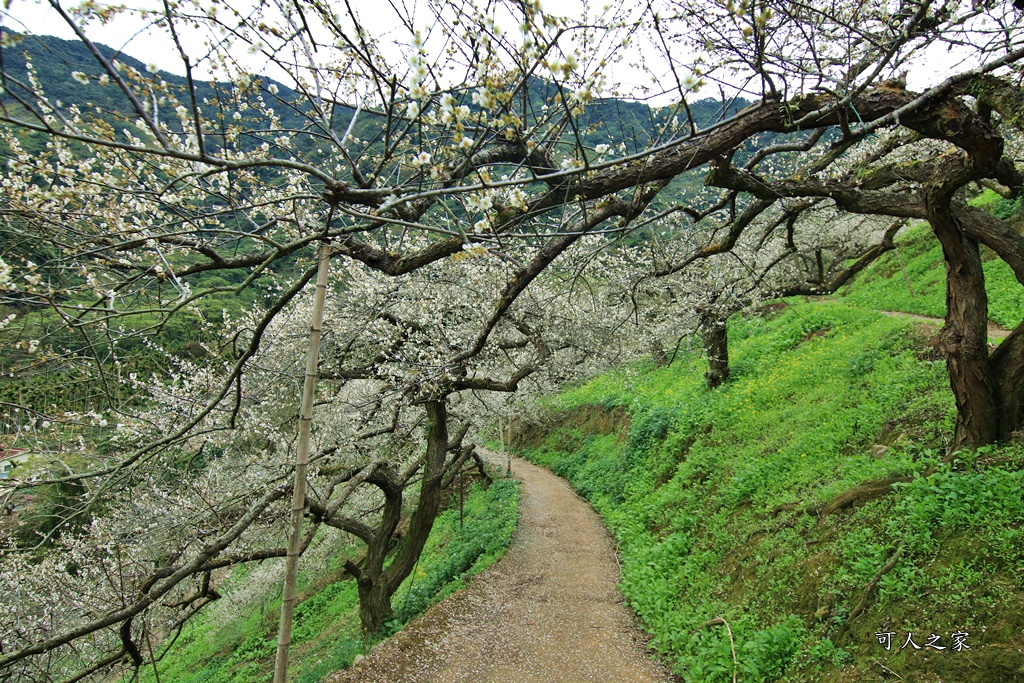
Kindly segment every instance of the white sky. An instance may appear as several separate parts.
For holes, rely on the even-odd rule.
[[[145,24],[138,18],[120,17],[105,25],[96,24],[89,27],[88,34],[93,40],[106,44],[148,64],[155,64],[161,69],[181,76],[185,72],[173,43],[166,32],[146,30]],[[394,30],[397,20],[392,7],[409,7],[413,13],[413,25],[428,32],[430,17],[422,7],[418,13],[416,0],[404,4],[399,0],[393,5],[387,0],[351,0],[365,28],[377,40],[376,44],[387,54],[389,42],[398,39],[408,41],[408,33]],[[14,30],[74,39],[74,33],[48,3],[31,0],[13,0],[7,10],[0,10],[0,24]],[[920,59],[907,76],[910,89],[920,90],[941,81],[953,72],[966,68],[955,54],[938,47]],[[640,55],[637,48],[628,52],[624,61],[607,67],[612,80],[620,81],[627,93],[639,84],[650,85],[650,76],[630,67],[629,62],[647,59],[650,68],[650,54]],[[544,11],[576,19],[586,12],[584,0],[541,0]],[[287,83],[288,79],[270,69],[259,55],[232,55],[250,70]],[[202,52],[202,36],[182,34],[186,49],[195,51],[193,58]],[[668,104],[678,97],[671,92],[653,99],[653,104]],[[162,6],[159,0],[135,0],[140,3],[129,6],[156,8]],[[212,73],[199,66],[197,76],[223,78],[223,74]],[[717,88],[706,88],[700,96],[717,96]],[[510,18],[506,31],[516,31],[515,21]],[[252,0],[244,0],[233,5],[240,8]],[[600,6],[590,9],[591,16],[600,11]],[[667,76],[668,66],[660,66]]]
[[[161,30],[147,30],[145,23],[136,17],[120,16],[104,26],[94,22],[86,31],[92,40],[108,45],[147,64],[154,64],[162,70],[179,75],[184,75],[184,69],[170,36]],[[403,3],[397,0],[393,5],[386,0],[351,0],[364,28],[375,38],[377,47],[387,56],[389,43],[399,40],[407,44],[409,40],[408,32],[394,28],[399,25],[392,7],[409,8],[413,13],[413,25],[429,34],[431,18],[427,8],[417,6],[416,0]],[[0,24],[14,31],[75,39],[74,33],[57,12],[46,3],[33,0],[13,0],[8,8],[0,11]],[[639,84],[652,85],[652,77],[628,65],[650,57],[649,53],[641,56],[638,47],[624,50],[615,46],[625,57],[621,62],[606,66],[610,81],[621,83],[624,90],[629,91]],[[605,5],[596,4],[587,11],[586,0],[541,0],[545,12],[576,19],[588,14],[592,17],[601,12]],[[268,66],[259,55],[232,55],[254,73],[264,74],[288,84],[288,80]],[[183,42],[192,57],[202,55],[203,37],[180,29]],[[160,0],[129,0],[128,7],[160,9]],[[518,30],[517,22],[510,11],[501,26],[510,34]],[[204,78],[224,76],[200,65],[194,72]],[[252,0],[243,0],[232,5],[239,9]],[[662,98],[665,104],[678,98],[670,95]],[[634,15],[639,15],[644,7],[638,5]],[[396,62],[404,66],[403,59]]]

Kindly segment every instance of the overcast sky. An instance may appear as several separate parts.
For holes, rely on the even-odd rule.
[[[184,70],[173,42],[163,31],[148,31],[144,22],[136,18],[123,15],[106,25],[92,24],[88,29],[89,38],[120,50],[146,63],[154,63],[169,72],[183,76]],[[15,31],[74,39],[76,35],[49,3],[32,0],[13,0],[6,10],[0,9],[0,23]],[[408,32],[397,30],[398,22],[387,0],[352,0],[352,4],[366,30],[378,40],[378,48],[398,38],[408,41]],[[543,0],[543,10],[560,16],[580,17],[584,10],[583,0]],[[432,18],[425,9],[417,7],[417,2],[397,3],[413,11],[413,26],[429,33]],[[158,0],[142,0],[124,3],[129,7],[159,9],[163,6]],[[261,71],[264,64],[257,56],[250,56],[253,71]],[[201,49],[201,38],[193,35],[191,39],[192,46],[198,53]],[[230,3],[238,9],[252,0],[243,0]],[[515,21],[510,18],[506,30],[515,30]],[[187,47],[190,41],[183,32]]]
[[[166,71],[181,75],[185,72],[170,37],[162,31],[148,31],[141,19],[121,17],[109,24],[89,26],[89,34],[92,39],[106,44],[148,64],[154,64]],[[49,5],[31,0],[13,0],[7,10],[0,10],[0,23],[15,31],[52,35],[68,39],[75,37],[71,29]],[[363,25],[386,52],[388,44],[398,39],[408,40],[408,33],[394,31],[397,21],[389,3],[383,0],[351,0]],[[936,48],[909,71],[908,86],[919,90],[942,80],[954,71],[963,69],[955,55]],[[623,62],[608,66],[610,80],[621,82],[627,93],[642,84],[651,85],[651,77],[629,67],[629,62],[639,60],[639,46],[634,46],[633,51]],[[577,18],[584,13],[584,0],[542,0],[543,10],[558,15]],[[254,73],[258,73],[287,82],[281,73],[275,73],[260,56],[243,54],[234,56]],[[431,17],[421,8],[412,18],[416,27],[429,32]],[[194,57],[202,53],[202,37],[182,35],[187,49],[195,51]],[[670,83],[667,66],[650,62],[659,58],[650,52],[642,56],[651,67],[664,73],[664,83]],[[670,92],[653,100],[654,104],[667,104],[677,99],[677,95]],[[200,64],[197,74],[204,78],[214,77],[223,78],[223,74],[212,74]],[[156,8],[162,5],[152,0],[141,0],[147,7]],[[702,94],[717,97],[717,88],[708,88]],[[510,17],[506,30],[515,31],[515,21]],[[415,2],[408,5],[415,13]]]

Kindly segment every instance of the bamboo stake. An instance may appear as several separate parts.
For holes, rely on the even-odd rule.
[[[325,241],[320,244],[315,298],[303,390],[291,512],[291,532],[288,545],[282,599],[281,616],[274,674],[274,683],[285,683],[288,669],[288,652],[291,641],[293,617],[296,600],[296,587],[298,560],[302,538],[302,523],[306,500],[306,475],[308,466],[313,405],[330,253],[329,242]]]
[[[504,426],[502,423],[503,422],[500,416],[498,418],[498,430],[500,450],[500,456],[502,460],[507,460],[506,455],[505,439]]]

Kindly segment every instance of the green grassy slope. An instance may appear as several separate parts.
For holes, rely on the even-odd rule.
[[[159,668],[159,681],[182,683],[263,683],[271,678],[280,610],[280,572],[271,572],[274,589],[267,594],[246,599],[241,593],[253,591],[254,568],[237,568],[223,589],[225,600],[237,603],[237,607],[199,619],[187,626],[163,659]],[[499,559],[510,542],[518,517],[519,485],[512,479],[497,479],[486,489],[474,487],[466,499],[462,526],[457,505],[440,514],[416,569],[392,599],[397,616],[391,627],[395,630],[431,605],[462,587],[466,580]],[[297,683],[315,683],[332,672],[350,665],[356,655],[364,653],[378,640],[365,640],[360,632],[356,583],[342,571],[344,560],[358,552],[358,546],[339,547],[329,560],[327,573],[300,572],[299,602],[295,614],[289,678]],[[151,669],[141,671],[140,680],[154,683],[158,680]]]
[[[622,566],[621,590],[653,635],[652,644],[686,680],[708,683],[739,681],[876,681],[885,667],[912,681],[1024,681],[1024,574],[1024,495],[1024,449],[1016,445],[986,450],[955,466],[941,464],[954,409],[942,363],[933,358],[914,322],[835,302],[793,304],[776,314],[740,319],[731,324],[732,380],[713,392],[703,387],[704,359],[693,354],[661,369],[634,368],[607,375],[560,396],[551,407],[551,423],[522,434],[527,456],[571,480],[601,513],[618,542]],[[968,650],[924,648],[933,633],[947,649],[955,632],[967,632]],[[874,634],[888,632],[895,641],[888,652]],[[921,649],[900,648],[910,632]]]
[[[914,226],[896,240],[897,249],[883,255],[841,293],[846,302],[882,310],[899,311],[937,317],[945,316],[945,284],[941,247],[928,225],[923,223]],[[984,247],[982,253],[991,321],[1007,329],[1014,329],[1024,318],[1024,293],[1009,266]],[[985,206],[999,217],[1018,222],[1024,221],[1019,200],[1006,200],[989,190],[972,202],[978,206]]]

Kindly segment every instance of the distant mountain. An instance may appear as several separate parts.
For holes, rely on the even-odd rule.
[[[25,36],[15,45],[0,49],[0,62],[4,75],[0,104],[17,109],[17,95],[33,103],[19,82],[27,83],[26,60],[30,61],[44,93],[52,103],[77,104],[88,114],[104,120],[116,130],[133,127],[138,116],[125,94],[113,84],[99,85],[105,72],[84,44],[49,36]],[[655,108],[639,101],[597,98],[586,105],[563,135],[567,143],[581,142],[591,149],[604,144],[616,146],[613,155],[632,154],[677,136],[688,127],[686,110],[680,106]],[[302,95],[284,85],[260,78],[259,92],[280,116],[282,133],[312,129]],[[225,82],[196,81],[196,94],[201,108],[211,122],[228,121],[237,108],[232,99],[233,84]],[[527,85],[527,126],[539,120],[547,108],[567,106],[561,102],[571,100],[572,93],[554,82],[532,77]],[[710,98],[688,103],[697,129],[733,115],[751,103],[739,98],[725,103]],[[661,202],[701,205],[709,200],[697,201],[703,190],[703,173],[697,169],[676,179],[662,194]],[[351,134],[371,144],[371,149],[382,150],[384,118],[365,110],[358,118]],[[246,128],[254,133],[238,143],[244,147],[258,145],[273,137],[268,120],[251,108],[245,112]],[[296,155],[315,165],[323,154],[322,135],[289,135]],[[107,60],[115,60],[148,76],[148,66],[141,61],[100,43],[95,47]],[[165,72],[156,74],[185,106],[191,105],[186,78]],[[759,147],[771,143],[776,134],[764,134],[745,144],[735,157],[741,162]],[[355,110],[341,105],[335,109],[334,127],[339,136],[345,131]],[[21,145],[30,152],[43,149],[45,134],[21,131]],[[147,106],[164,106],[163,120],[177,120],[169,104],[154,100],[151,93],[141,93],[139,99],[147,99]],[[212,132],[207,134],[207,147],[212,153],[224,140]],[[357,160],[367,175],[374,171],[368,154]],[[462,92],[459,103],[474,108],[469,89]],[[75,71],[86,75],[85,84],[71,76]],[[430,133],[412,130],[413,135]],[[261,129],[270,134],[257,135]]]
[[[3,85],[5,91],[0,100],[9,105],[16,102],[16,96],[26,96],[25,91],[15,81],[27,82],[26,61],[30,60],[43,91],[51,102],[60,101],[65,104],[89,105],[101,108],[103,118],[135,120],[137,116],[131,104],[120,88],[113,85],[100,85],[99,79],[107,73],[85,45],[78,41],[64,40],[56,36],[24,36],[16,45],[0,49],[0,65],[4,74]],[[214,107],[226,99],[232,88],[231,84],[224,82],[196,81],[196,94],[201,106],[204,99]],[[271,103],[279,99],[282,103],[295,101],[297,93],[281,84],[263,78],[260,85],[264,98]],[[148,74],[148,66],[141,61],[97,42],[96,48],[105,59],[114,60],[143,74]],[[167,84],[183,104],[189,104],[187,78],[159,70],[156,75]],[[285,128],[294,129],[308,125],[308,121],[297,111],[286,106],[275,106]],[[88,77],[88,83],[82,83],[71,77],[73,72],[79,72]],[[279,89],[276,97],[265,90],[272,84]],[[352,110],[345,107],[345,125]]]
[[[4,91],[0,100],[9,106],[16,102],[16,96],[27,94],[14,81],[27,82],[26,58],[30,59],[43,90],[51,101],[99,108],[107,122],[136,120],[137,116],[127,98],[118,87],[98,84],[105,72],[84,44],[49,36],[23,36],[21,41],[12,47],[0,48],[0,65],[4,73]],[[661,141],[665,125],[674,117],[686,124],[685,110],[670,107],[653,108],[642,102],[617,99],[599,99],[586,106],[578,121],[579,131],[568,131],[568,135],[579,133],[586,145],[626,142],[631,152]],[[309,125],[301,110],[284,104],[299,101],[298,93],[282,84],[262,79],[261,88],[264,99],[272,104],[282,120],[282,127],[291,130],[301,129]],[[747,106],[749,102],[737,98],[724,108],[721,102],[709,98],[689,104],[696,126],[702,127]],[[562,91],[556,83],[533,77],[528,85],[531,108],[536,112],[555,102]],[[196,81],[196,93],[202,107],[203,100],[216,107],[231,92],[232,84],[224,82]],[[147,64],[103,44],[96,44],[98,51],[108,60],[117,60],[143,74],[147,74]],[[189,103],[186,78],[165,72],[158,72],[159,78],[167,83],[183,103]],[[381,125],[368,114],[357,121],[356,136],[370,140]],[[352,108],[342,107],[335,128],[343,131],[351,118]],[[80,72],[89,78],[84,85],[71,77],[72,72]],[[272,83],[278,91],[275,97],[266,90]]]

